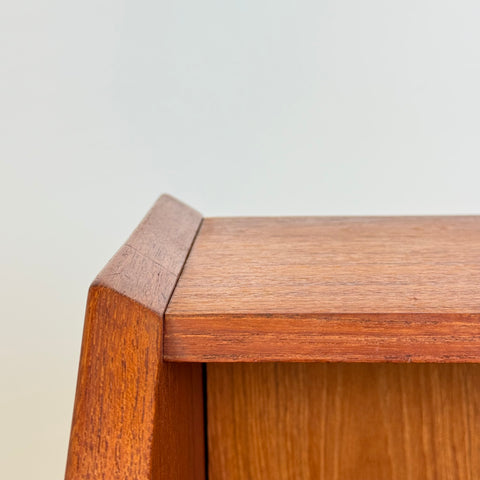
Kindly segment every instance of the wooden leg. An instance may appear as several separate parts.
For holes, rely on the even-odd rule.
[[[168,364],[163,361],[163,314],[201,222],[201,217],[197,212],[165,195],[157,203],[127,242],[113,258],[92,285],[89,292],[66,474],[66,480],[177,480],[201,480],[205,479],[202,373],[200,364]]]

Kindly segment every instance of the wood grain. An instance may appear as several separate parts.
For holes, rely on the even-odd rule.
[[[66,479],[129,479],[136,480],[165,479],[203,480],[205,471],[204,452],[202,373],[199,364],[164,364],[163,359],[163,314],[201,222],[201,217],[197,212],[168,196],[162,196],[122,248],[117,253],[93,283],[89,291],[66,474]]]
[[[209,480],[293,480],[477,480],[480,476],[480,365],[466,364],[281,364],[207,364],[208,408]]]
[[[205,219],[165,315],[165,358],[170,361],[321,361],[480,362],[480,216],[453,217],[330,217],[230,218]]]

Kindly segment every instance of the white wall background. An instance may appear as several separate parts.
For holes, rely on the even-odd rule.
[[[175,0],[107,1],[23,0],[3,3],[0,8],[0,203],[1,213],[0,286],[0,470],[2,479],[51,479],[63,477],[87,289],[91,280],[126,237],[161,192],[172,193],[209,216],[244,214],[443,214],[480,213],[480,3],[473,0],[274,0],[213,1]]]

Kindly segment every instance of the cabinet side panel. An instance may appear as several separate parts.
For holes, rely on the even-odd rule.
[[[192,480],[205,480],[202,373],[200,364],[168,364],[163,362],[163,315],[201,222],[200,214],[170,197],[162,196],[129,239],[103,270],[91,286],[88,298],[66,474],[66,480]]]

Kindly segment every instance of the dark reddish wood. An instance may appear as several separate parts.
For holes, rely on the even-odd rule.
[[[129,239],[94,281],[89,292],[66,474],[66,480],[106,479],[157,480],[190,479],[203,480],[205,471],[204,448],[202,374],[200,364],[167,364],[163,362],[163,314],[184,264],[201,222],[200,214],[170,197],[162,196]]]
[[[165,315],[165,359],[171,361],[221,362],[226,361],[258,361],[459,362],[480,362],[480,216],[453,217],[361,217],[233,218],[205,219]]]

